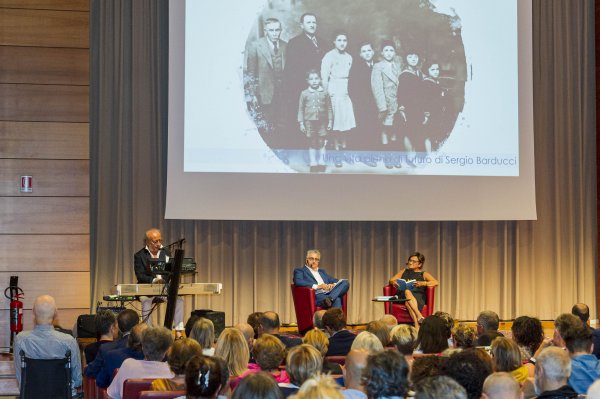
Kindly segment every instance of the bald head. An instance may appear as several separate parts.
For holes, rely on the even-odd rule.
[[[523,395],[519,384],[511,374],[506,372],[495,372],[487,377],[483,385],[482,398],[491,399],[522,399]]]
[[[571,313],[581,319],[582,322],[587,323],[589,319],[589,308],[586,304],[582,303],[577,303],[572,307],[572,311]]]
[[[347,354],[343,370],[344,374],[344,383],[346,388],[351,389],[356,389],[365,392],[365,388],[361,383],[361,378],[362,372],[366,367],[369,354],[368,350],[361,349],[359,350],[352,350]]]
[[[57,311],[56,304],[54,298],[48,295],[43,295],[36,298],[33,305],[33,312],[35,320],[35,325],[47,325],[51,324],[56,316]]]

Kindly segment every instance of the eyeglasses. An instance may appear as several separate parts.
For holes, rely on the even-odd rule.
[[[421,263],[417,260],[410,260],[406,263],[407,265],[409,264],[418,263],[416,264]]]
[[[310,258],[306,258],[310,261],[313,261],[320,262],[320,258],[308,257]]]

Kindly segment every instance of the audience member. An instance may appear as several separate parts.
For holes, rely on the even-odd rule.
[[[459,323],[452,331],[452,340],[455,348],[461,348],[465,349],[474,347],[476,336],[475,331],[465,323]]]
[[[341,388],[331,377],[324,375],[317,375],[307,380],[301,387],[296,395],[290,396],[291,399],[345,399],[341,392]]]
[[[229,373],[230,377],[238,377],[248,371],[249,360],[250,356],[248,346],[244,337],[240,330],[233,328],[225,328],[218,338],[215,349],[215,356],[219,357],[225,360]]]
[[[396,348],[400,353],[404,355],[407,362],[411,363],[413,358],[412,355],[416,347],[417,339],[417,330],[411,325],[405,324],[401,324],[392,328],[390,334],[391,342]]]
[[[286,370],[289,377],[289,383],[278,383],[284,397],[287,397],[297,392],[302,385],[309,379],[319,375],[322,369],[322,356],[316,348],[307,344],[303,344],[290,349],[286,359]]]
[[[194,323],[189,336],[192,340],[193,339],[198,342],[202,350],[202,354],[206,356],[213,356],[215,351],[214,349],[215,339],[215,334],[214,325],[211,320],[206,318],[200,317]]]
[[[116,375],[107,390],[108,396],[113,399],[121,399],[123,395],[123,383],[126,379],[135,378],[172,378],[173,374],[169,368],[168,364],[163,361],[166,354],[173,342],[172,332],[163,327],[153,327],[145,330],[142,337],[142,348],[144,355],[144,360],[127,359],[123,362]]]
[[[394,327],[398,325],[398,321],[396,317],[393,315],[389,314],[385,314],[380,318],[380,322],[381,321],[387,325],[390,330]]]
[[[320,353],[323,359],[323,363],[322,372],[325,373],[338,374],[342,374],[342,369],[340,364],[326,360],[325,356],[328,350],[329,344],[329,340],[326,334],[322,330],[314,329],[307,332],[303,338],[303,342],[316,348]]]
[[[375,320],[368,323],[366,328],[366,332],[367,331],[374,334],[381,342],[384,348],[390,345],[390,328],[384,322],[379,320]]]
[[[498,330],[500,321],[498,314],[490,310],[486,310],[479,313],[477,320],[477,337],[476,346],[489,346],[495,337],[499,336],[503,336]]]
[[[182,338],[174,342],[169,351],[167,359],[167,363],[174,376],[175,377],[169,379],[165,378],[161,378],[157,379],[152,382],[152,390],[162,391],[183,390],[186,388],[185,381],[186,370],[185,368],[188,361],[194,357],[202,354],[202,347],[197,341],[191,338]]]
[[[433,314],[433,315],[438,317],[442,319],[445,323],[446,327],[446,337],[448,341],[448,345],[449,347],[453,346],[452,343],[452,330],[454,327],[454,320],[450,314],[446,312],[442,311],[438,311]]]
[[[278,369],[286,355],[286,349],[284,344],[275,336],[268,334],[262,334],[255,342],[253,348],[253,354],[257,364],[231,382],[232,390],[245,377],[249,374],[255,373],[259,371],[264,371],[268,373],[274,378],[277,383],[289,383],[289,377],[285,370]]]
[[[318,309],[313,315],[313,322],[314,328],[316,328],[321,330],[325,329],[322,322],[322,318],[326,311],[325,309]]]
[[[356,335],[346,329],[346,317],[341,308],[329,308],[323,316],[323,323],[325,330],[329,335],[329,348],[326,356],[344,356],[349,352]]]
[[[115,315],[112,311],[104,310],[99,310],[95,316],[94,321],[97,337],[97,342],[87,345],[84,349],[85,358],[87,364],[93,362],[101,345],[111,342],[118,337],[119,331]]]
[[[600,329],[595,329],[589,326],[589,308],[586,304],[582,303],[578,303],[573,306],[571,313],[580,318],[585,325],[592,331],[593,335],[593,355],[600,359]]]
[[[367,350],[369,354],[373,354],[384,350],[384,346],[383,346],[381,341],[376,335],[372,333],[367,331],[363,331],[357,335],[352,344],[350,350],[358,350],[362,349]]]
[[[48,295],[43,295],[36,297],[33,304],[34,326],[33,330],[20,332],[15,338],[14,343],[14,353],[18,355],[22,349],[28,358],[39,359],[57,359],[64,358],[69,350],[71,354],[71,381],[74,395],[76,389],[82,386],[82,373],[79,347],[76,340],[70,335],[65,334],[54,329],[53,322],[57,317],[57,306],[54,298]],[[14,362],[17,382],[20,386],[21,380],[21,356],[15,355]]]
[[[522,359],[529,371],[529,377],[534,377],[534,363],[535,359],[532,359],[533,355],[538,349],[544,340],[544,334],[542,325],[539,319],[527,316],[520,316],[514,320],[511,328],[513,339],[518,345],[522,355]]]
[[[571,361],[566,351],[558,347],[548,347],[541,351],[540,355],[537,357],[535,367],[535,377],[534,384],[538,399],[559,398],[575,398],[578,394],[572,387],[568,385],[568,379],[571,373]]]
[[[583,323],[578,326],[573,326],[564,331],[562,337],[565,342],[571,361],[571,374],[568,380],[569,385],[580,394],[585,394],[590,386],[595,380],[600,379],[600,361],[592,354],[592,348],[593,342],[592,337],[593,333]]]
[[[494,372],[487,377],[484,382],[481,399],[523,399],[524,396],[519,384],[511,374],[506,372]]]
[[[440,375],[425,378],[416,386],[414,398],[417,399],[437,399],[441,398],[448,399],[467,399],[466,389],[453,379],[446,376]]]
[[[239,323],[233,327],[241,331],[247,343],[249,351],[251,353],[254,341],[255,340],[254,335],[254,331],[252,327],[247,323]],[[252,358],[249,362],[254,362]]]
[[[419,351],[425,354],[434,354],[443,352],[444,350],[448,348],[448,339],[450,336],[450,330],[448,330],[448,325],[446,321],[437,316],[433,315],[426,318],[423,322],[420,329],[418,330],[417,345]]]
[[[465,388],[469,399],[479,399],[482,392],[482,388],[485,378],[492,373],[493,369],[490,357],[484,351],[477,349],[467,349],[451,355],[446,362],[445,375],[454,379]]]
[[[120,333],[122,334],[120,338],[109,343],[104,344],[99,347],[95,360],[92,363],[88,364],[85,370],[85,376],[92,378],[96,378],[102,368],[103,368],[105,355],[112,350],[125,348],[128,346],[129,336],[133,327],[139,323],[139,317],[136,311],[130,309],[126,309],[119,313],[117,317],[117,322]]]
[[[96,377],[96,386],[103,388],[107,388],[112,382],[114,374],[114,370],[120,368],[122,364],[125,360],[130,358],[138,360],[144,359],[144,355],[142,349],[142,337],[144,332],[149,326],[145,323],[135,325],[131,332],[127,335],[128,341],[127,347],[112,350],[105,354],[102,366]]]
[[[262,316],[263,312],[254,312],[249,315],[247,319],[247,323],[252,326],[253,329],[255,333],[254,338],[257,339],[259,335],[259,318]]]
[[[373,399],[397,397],[402,399],[408,392],[408,364],[402,355],[395,351],[383,351],[369,356],[367,360],[367,365],[363,373],[362,380],[367,392],[368,397]]]
[[[508,372],[521,384],[528,380],[529,375],[528,370],[522,363],[521,353],[516,342],[504,337],[498,337],[491,343],[491,353],[495,371],[500,372]]]
[[[264,334],[268,334],[274,336],[280,340],[288,348],[298,345],[302,344],[302,338],[294,338],[279,334],[280,324],[280,320],[278,314],[272,311],[267,311],[260,316],[258,321],[259,325],[259,337]]]
[[[197,355],[189,360],[185,366],[185,373],[186,399],[215,398],[220,394],[229,397],[228,378],[228,371],[224,360],[218,357],[212,357],[201,355]]]
[[[367,397],[366,389],[362,382],[362,375],[363,371],[366,367],[369,354],[366,350],[351,350],[346,357],[345,364],[343,369],[344,383],[345,388],[342,393],[346,399],[366,399]]]
[[[554,334],[551,342],[546,341],[542,346],[548,346],[551,344],[558,347],[562,348],[566,347],[564,339],[564,335],[567,330],[571,328],[577,328],[583,325],[583,322],[576,316],[572,314],[568,313],[563,313],[556,318],[554,324]],[[538,352],[542,350],[540,349]]]
[[[423,380],[428,377],[443,375],[445,374],[445,367],[448,357],[428,355],[429,356],[421,356],[414,359],[410,372],[410,382],[413,387],[420,383]]]
[[[232,399],[284,399],[281,391],[274,379],[267,372],[256,372],[258,373],[251,374],[245,377],[239,384],[233,393]]]

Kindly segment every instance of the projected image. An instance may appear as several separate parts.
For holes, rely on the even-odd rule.
[[[459,15],[438,13],[430,1],[406,0],[367,2],[359,0],[329,1],[306,0],[302,1],[271,1],[265,7],[248,37],[245,54],[244,85],[247,110],[264,142],[289,166],[299,171],[316,173],[373,172],[379,168],[403,169],[406,174],[423,163],[422,158],[439,150],[452,132],[465,100],[466,62]]]

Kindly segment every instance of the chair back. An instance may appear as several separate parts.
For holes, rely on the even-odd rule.
[[[134,378],[132,379],[126,379],[123,384],[123,399],[139,399],[142,391],[151,390],[151,385],[155,378],[145,379]]]
[[[330,362],[339,364],[340,365],[344,365],[345,363],[346,356],[333,355],[331,356],[325,356],[325,360]]]
[[[140,395],[140,399],[172,399],[177,397],[186,395],[186,391],[182,390],[176,391],[143,391]]]
[[[405,305],[401,304],[386,302],[384,305],[385,313],[394,315],[399,323],[412,323],[413,321]],[[428,317],[434,313],[435,287],[430,287],[428,286],[426,290],[426,303],[421,311],[421,312],[424,317]],[[383,287],[383,295],[388,296],[396,295],[396,288],[390,284]]]
[[[72,399],[71,361],[71,351],[67,350],[63,359],[36,359],[28,358],[22,349],[19,354],[21,358],[21,370],[20,399],[37,399],[41,398],[52,399]]]

